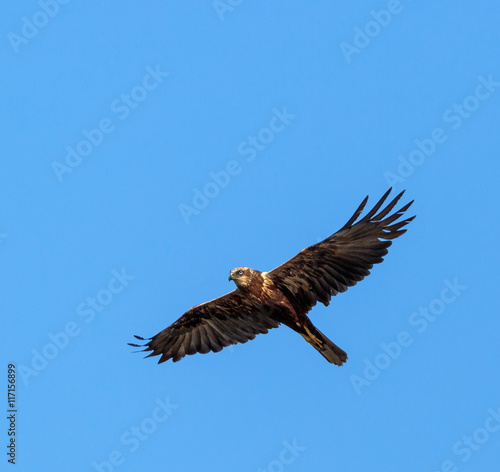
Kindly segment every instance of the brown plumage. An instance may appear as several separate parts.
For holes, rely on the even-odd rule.
[[[341,365],[346,361],[347,355],[314,326],[306,314],[318,301],[327,306],[332,296],[345,291],[368,275],[374,264],[382,262],[393,240],[407,231],[403,229],[415,216],[399,220],[413,202],[407,204],[397,211],[391,212],[403,194],[403,191],[381,210],[391,190],[390,188],[380,200],[363,218],[356,222],[367,202],[367,196],[348,222],[338,231],[323,241],[306,248],[283,264],[269,272],[262,272],[244,267],[239,267],[231,271],[229,278],[238,286],[234,291],[215,299],[191,308],[174,323],[150,339],[136,338],[147,343],[142,346],[131,344],[136,347],[145,347],[144,351],[152,351],[147,357],[160,355],[159,363],[171,359],[175,362],[187,355],[220,351],[224,347],[253,339],[258,335],[284,324],[300,334],[331,363]]]

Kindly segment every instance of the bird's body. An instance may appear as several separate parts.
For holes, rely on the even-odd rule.
[[[255,297],[255,303],[261,301],[268,306],[267,315],[276,321],[287,326],[300,334],[312,345],[330,362],[340,365],[347,359],[347,354],[324,336],[312,323],[305,313],[300,307],[294,308],[292,303],[274,283],[271,276],[266,272],[262,272],[245,267],[239,267],[231,271],[230,280],[234,280],[239,290],[247,291],[247,298],[252,299]]]
[[[192,308],[171,325],[148,340],[135,336],[146,342],[146,351],[153,351],[147,356],[161,355],[159,363],[171,359],[175,362],[187,355],[212,351],[217,352],[228,345],[246,342],[257,335],[283,324],[300,334],[331,363],[342,365],[347,359],[346,353],[331,341],[313,325],[306,313],[319,301],[327,306],[332,296],[345,291],[369,274],[373,265],[382,261],[392,240],[407,231],[400,229],[415,217],[396,222],[410,206],[411,202],[393,214],[389,214],[404,192],[401,193],[382,210],[380,208],[389,194],[390,189],[364,218],[355,223],[367,202],[366,198],[343,228],[325,240],[307,248],[283,264],[267,273],[245,267],[239,267],[230,272],[229,280],[234,280],[237,287],[234,291],[215,299]]]

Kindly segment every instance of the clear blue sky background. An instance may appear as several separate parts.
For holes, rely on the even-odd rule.
[[[73,1],[44,7],[43,1],[11,2],[0,19],[2,68],[0,206],[1,305],[3,336],[1,355],[4,387],[9,361],[17,364],[17,471],[165,470],[170,471],[378,471],[497,470],[500,459],[500,413],[498,265],[500,138],[500,5],[493,1],[440,2],[396,1],[326,2],[243,1],[229,9],[206,2]],[[391,185],[416,202],[411,210],[419,216],[365,281],[310,313],[314,324],[350,354],[345,367],[331,366],[297,334],[284,327],[217,354],[198,355],[160,365],[131,351],[132,334],[151,336],[178,318],[187,308],[230,291],[227,272],[240,264],[266,271],[340,228],[367,193],[373,202]],[[2,401],[2,470],[7,468],[6,396]],[[70,148],[86,155],[68,157]]]

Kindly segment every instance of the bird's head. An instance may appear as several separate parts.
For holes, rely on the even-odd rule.
[[[249,268],[245,267],[237,267],[231,271],[228,279],[229,281],[233,280],[238,288],[245,288],[250,285],[255,272],[255,271]]]

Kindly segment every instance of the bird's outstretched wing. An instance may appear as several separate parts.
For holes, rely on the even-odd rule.
[[[405,191],[399,194],[382,209],[381,208],[391,191],[390,188],[375,206],[360,220],[356,222],[368,201],[366,197],[351,218],[340,230],[321,242],[306,248],[289,260],[266,274],[287,297],[296,309],[306,313],[319,301],[328,306],[331,296],[345,291],[368,275],[374,264],[382,262],[393,240],[407,231],[403,229],[414,217],[399,220],[414,201],[406,204],[399,211],[391,212]]]
[[[130,344],[135,347],[145,347],[144,351],[152,351],[147,357],[161,355],[158,364],[171,359],[176,362],[185,356],[197,353],[219,352],[224,347],[254,339],[257,334],[267,333],[269,329],[279,327],[279,322],[273,319],[269,315],[272,311],[272,307],[265,306],[256,299],[243,296],[237,289],[228,294],[194,307],[189,310],[171,325],[148,340],[135,335],[140,341],[146,341],[145,345]]]

